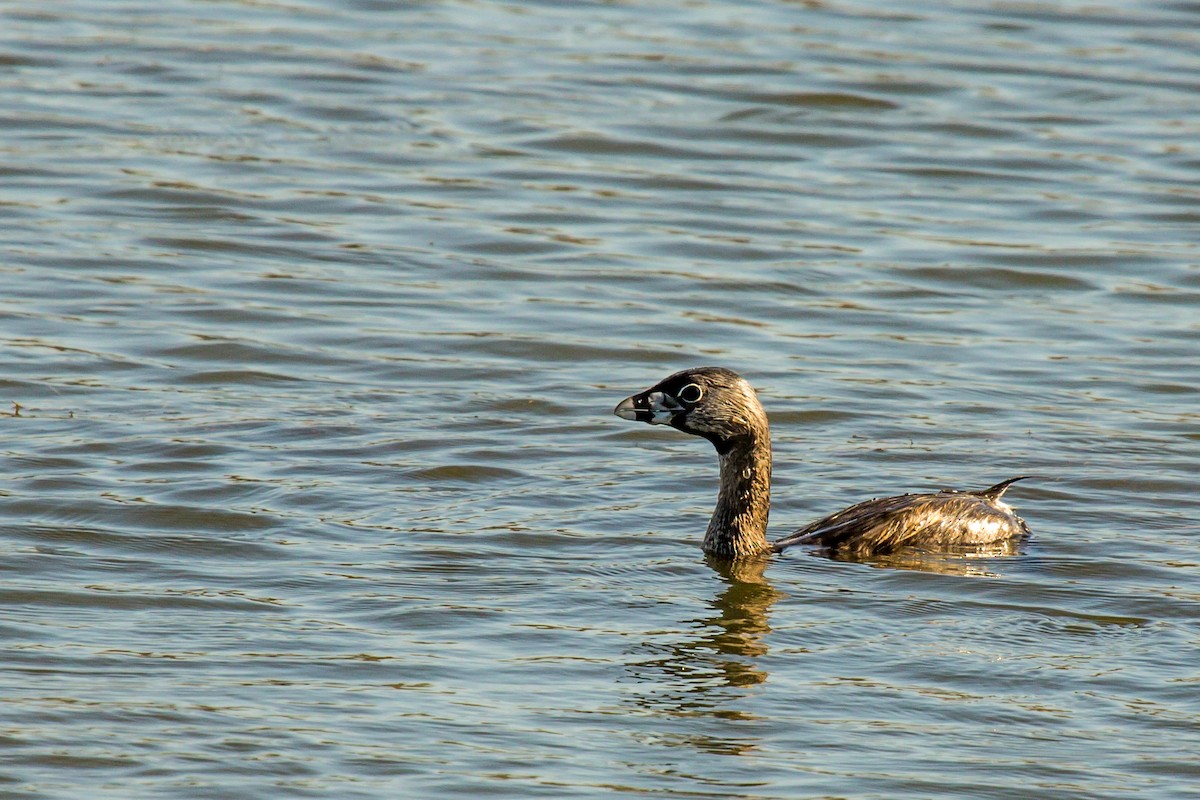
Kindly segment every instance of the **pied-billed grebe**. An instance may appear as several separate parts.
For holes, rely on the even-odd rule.
[[[771,544],[765,538],[770,502],[771,450],[768,420],[752,386],[735,372],[721,367],[700,367],[677,372],[647,390],[623,400],[613,411],[620,418],[656,424],[668,424],[683,432],[703,437],[714,443],[720,459],[720,486],[717,503],[705,534],[704,550],[724,558],[775,552],[796,544],[812,544],[830,551],[860,555],[884,554],[906,546],[944,547],[988,545],[1027,535],[1028,527],[1000,498],[1016,477],[979,492],[949,490],[868,500],[819,520]]]

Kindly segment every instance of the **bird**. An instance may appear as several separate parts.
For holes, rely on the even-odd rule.
[[[732,559],[778,553],[793,545],[809,545],[834,555],[857,557],[883,555],[905,548],[941,549],[988,546],[1028,537],[1029,526],[1002,499],[1007,489],[1026,475],[1008,479],[978,492],[947,489],[867,500],[820,519],[771,543],[766,536],[770,504],[772,454],[768,418],[751,384],[734,371],[723,367],[697,367],[675,372],[648,389],[621,400],[612,413],[623,419],[670,427],[709,440],[717,451],[720,467],[719,494],[703,540],[703,550],[716,557]]]

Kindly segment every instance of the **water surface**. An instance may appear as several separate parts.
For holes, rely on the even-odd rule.
[[[1200,779],[1198,468],[1200,140],[1200,15],[1194,3],[656,3],[108,2],[76,0],[0,6],[0,403],[3,724],[0,791],[5,797],[523,797],[1186,798]],[[709,564],[698,547],[715,491],[716,461],[706,442],[612,418],[616,401],[687,365],[735,367],[759,388],[775,429],[775,536],[865,497],[947,486],[982,488],[1014,474],[1040,474],[1009,493],[1035,534],[1017,556],[954,558],[908,554],[859,564],[792,550],[766,564]]]

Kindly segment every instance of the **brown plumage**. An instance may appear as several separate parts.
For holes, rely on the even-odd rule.
[[[867,555],[888,553],[904,547],[959,548],[992,544],[1028,535],[1027,526],[1001,498],[1009,486],[1022,477],[1013,478],[978,492],[949,490],[868,500],[817,521],[769,545],[766,538],[771,479],[771,450],[768,419],[750,384],[729,369],[703,366],[675,373],[649,389],[624,400],[613,411],[619,417],[655,424],[668,424],[684,432],[706,438],[716,446],[720,462],[720,486],[717,503],[705,534],[704,550],[721,557],[735,557],[780,551],[794,544],[805,544],[842,554]]]

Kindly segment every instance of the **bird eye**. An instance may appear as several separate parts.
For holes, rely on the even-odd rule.
[[[677,398],[685,402],[694,404],[700,400],[703,396],[703,389],[698,385],[693,383],[685,386],[677,393]]]

